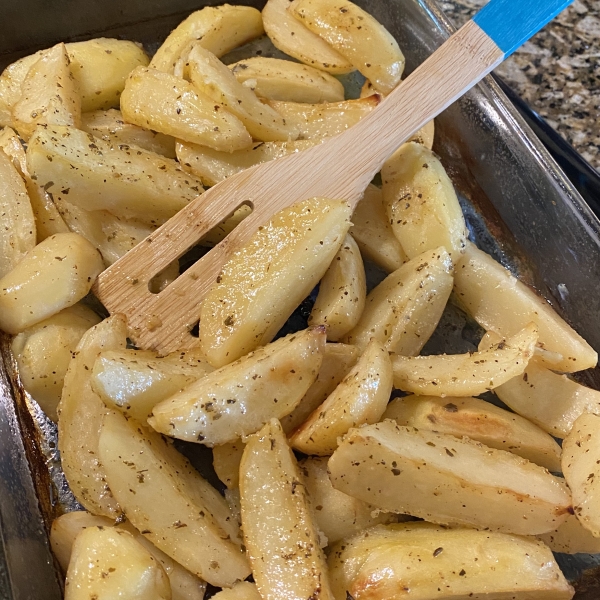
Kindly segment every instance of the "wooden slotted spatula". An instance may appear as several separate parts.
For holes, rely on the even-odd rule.
[[[247,169],[209,189],[100,275],[93,290],[111,313],[122,313],[127,316],[133,341],[140,347],[165,352],[195,347],[199,340],[189,332],[199,319],[201,301],[217,277],[223,265],[234,252],[246,243],[255,231],[278,211],[298,201],[317,196],[348,200],[353,207],[359,201],[366,187],[388,157],[409,137],[466,92],[563,9],[574,0],[491,0],[475,17],[454,34],[369,114],[347,131],[305,151]],[[159,294],[150,293],[148,286],[153,277],[194,245],[211,229],[244,203],[254,210],[226,238]]]

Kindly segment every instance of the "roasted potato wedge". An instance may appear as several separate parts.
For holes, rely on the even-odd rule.
[[[270,107],[262,103],[253,91],[238,81],[233,73],[214,54],[203,48],[200,42],[195,44],[190,52],[187,61],[189,76],[195,88],[237,117],[244,125],[253,138],[262,141],[286,141],[298,138],[298,132],[278,113]]]
[[[600,538],[596,537],[587,529],[586,529],[575,515],[569,515],[566,521],[554,531],[536,536],[542,541],[554,552],[558,552],[570,554],[582,553],[591,554],[596,554],[600,553]]]
[[[244,581],[236,584],[231,588],[223,589],[212,597],[216,600],[262,600],[262,599],[254,583]]]
[[[594,537],[600,538],[600,426],[600,416],[589,413],[585,413],[578,417],[574,424],[572,429],[563,441],[562,467],[566,482],[571,490],[575,514],[584,528],[590,531]]]
[[[120,505],[134,526],[160,549],[190,571],[213,585],[230,586],[237,581],[245,579],[250,571],[236,533],[236,525],[223,498],[202,479],[181,456],[173,457],[174,450],[156,433],[145,431],[132,420],[128,421],[119,413],[113,411],[104,418],[99,443],[99,456],[105,469],[107,480]]]
[[[306,457],[299,464],[317,528],[326,536],[329,545],[355,534],[362,530],[373,526],[377,524],[395,522],[403,517],[379,510],[374,506],[336,490],[332,485],[327,470],[327,458],[319,457]]]
[[[394,420],[398,425],[424,429],[461,437],[466,437],[490,447],[511,452],[544,467],[553,472],[561,472],[560,460],[561,448],[551,436],[526,419],[477,398],[418,396],[414,395],[395,399],[389,404],[382,418]]]
[[[357,244],[364,258],[373,262],[384,270],[390,273],[400,268],[408,259],[400,243],[393,233],[383,202],[382,190],[370,183],[362,198],[357,205],[352,216],[352,225],[350,232]]]
[[[105,403],[111,408],[117,409],[141,423],[145,423],[152,413],[153,407],[166,398],[214,370],[197,351],[176,352],[161,358],[155,352],[135,350],[103,351],[95,361],[91,376],[92,388]]]
[[[363,312],[357,324],[342,340],[347,343],[356,345],[363,350],[371,339],[376,339],[383,344],[388,351],[407,356],[413,356],[418,354],[435,329],[445,307],[452,288],[452,262],[448,253],[442,247],[419,255],[395,271],[369,293]]]
[[[62,218],[49,193],[32,179],[28,171],[25,150],[16,133],[10,127],[5,127],[0,133],[0,147],[12,162],[24,181],[29,198],[35,222],[36,239],[38,243],[55,234],[69,232],[69,228]]]
[[[496,344],[490,349],[466,354],[421,356],[407,357],[396,354],[392,358],[394,373],[394,386],[399,389],[421,395],[446,396],[474,396],[494,389],[509,380],[522,374],[533,354],[538,337],[537,325],[531,323],[518,333]]]
[[[303,63],[333,74],[341,74],[348,73],[354,70],[352,64],[318,35],[312,32],[288,12],[289,0],[268,0],[262,12],[262,18],[265,31],[276,48]]]
[[[239,485],[239,468],[245,446],[245,444],[240,438],[238,440],[217,446],[213,447],[213,467],[220,481],[226,485],[229,490],[237,489]]]
[[[328,562],[335,598],[341,600],[351,597],[357,600],[403,600],[448,600],[474,598],[494,600],[570,600],[575,592],[563,575],[550,551],[543,543],[518,536],[463,528],[449,529],[422,523],[405,523],[396,525],[376,526],[338,544],[330,554]]]
[[[80,129],[96,137],[115,144],[131,145],[140,147],[151,152],[170,158],[176,158],[175,147],[175,139],[170,136],[147,129],[125,122],[120,111],[115,109],[93,111],[82,115]]]
[[[385,410],[392,390],[392,367],[388,352],[378,341],[372,340],[367,346],[359,360],[342,381],[328,397],[290,437],[290,444],[294,449],[309,455],[330,456],[338,445],[338,438],[347,433],[350,428],[378,422]]]
[[[211,7],[206,7],[193,13],[173,30],[155,54],[150,64],[153,69],[172,73],[178,59],[185,58],[192,44],[198,41],[208,50],[219,57],[263,34],[264,30],[260,13],[254,8],[246,6],[226,5]]]
[[[17,334],[81,300],[90,290],[97,276],[103,269],[102,259],[94,247],[82,237],[73,233],[65,233],[52,236],[36,246],[26,254],[17,266],[0,279],[0,328],[8,333]]]
[[[130,74],[121,98],[121,111],[126,121],[144,128],[148,128],[185,141],[208,146],[216,150],[231,152],[251,146],[252,138],[240,120],[198,90],[190,83],[176,76],[151,68],[138,67]]]
[[[555,437],[565,438],[571,430],[576,419],[586,412],[600,414],[600,392],[571,380],[565,375],[555,373],[539,363],[537,357],[528,364],[522,375],[511,379],[494,390],[497,396],[514,411],[537,425]]]
[[[4,225],[0,230],[0,278],[4,277],[20,263],[28,252],[32,250],[36,243],[36,226],[32,208],[25,185],[11,159],[0,148],[0,212]],[[6,226],[9,222],[11,226]]]
[[[355,124],[378,105],[382,98],[377,94],[364,99],[318,104],[309,104],[293,102],[275,101],[269,101],[268,104],[280,114],[291,127],[298,132],[299,139],[312,140],[321,140],[325,137],[329,137],[339,134]]]
[[[350,225],[350,206],[344,201],[315,198],[297,203],[279,212],[255,234],[243,248],[237,251],[224,266],[218,280],[213,286],[203,301],[200,320],[200,333],[201,347],[211,364],[218,367],[231,362],[271,340],[293,311],[308,294],[322,277],[342,243]]]
[[[256,432],[271,419],[285,416],[295,408],[316,378],[322,362],[322,355],[326,339],[324,327],[316,327],[289,335],[207,375],[155,406],[148,422],[156,430],[164,434],[188,441],[199,442],[210,447],[229,442]]]
[[[65,583],[65,600],[86,600],[93,598],[125,597],[132,600],[172,600],[169,580],[161,564],[128,532],[118,528],[87,527],[80,532],[75,540]]]
[[[57,422],[57,407],[61,397],[65,375],[75,349],[85,332],[101,320],[96,313],[82,304],[76,304],[21,332],[12,341],[11,349],[16,359],[20,378],[24,388],[38,403],[44,412],[52,421]]]
[[[136,530],[129,522],[119,523],[105,517],[96,516],[86,511],[75,511],[64,514],[53,521],[50,534],[50,541],[52,550],[60,565],[63,572],[67,571],[75,539],[80,532],[89,527],[117,527],[130,533],[162,566],[169,579],[172,596],[172,600],[203,600],[206,587],[206,583],[188,571],[156,547]]]
[[[176,145],[176,154],[182,168],[200,178],[203,184],[210,186],[214,185],[225,179],[250,167],[259,164],[310,148],[320,142],[313,139],[278,142],[259,142],[246,149],[230,152],[219,151],[204,146],[178,141]]]
[[[545,366],[551,369],[564,372],[573,372],[593,367],[597,364],[597,352],[557,314],[545,300],[540,297],[487,254],[477,248],[472,244],[468,244],[464,255],[457,266],[455,273],[454,296],[458,304],[486,330],[490,330],[505,337],[513,334],[530,322],[536,322],[539,332],[539,344],[544,349],[563,356],[558,364],[555,359]]]
[[[468,439],[400,426],[389,420],[350,431],[329,460],[328,467],[334,488],[388,511],[410,514],[435,523],[466,526],[526,535],[533,535],[554,530],[565,520],[571,510],[571,499],[566,485],[543,468],[511,453],[486,447]]]
[[[319,536],[313,522],[304,485],[294,456],[278,421],[273,419],[258,432],[248,438],[240,468],[240,488],[243,532],[245,544],[252,567],[252,573],[261,597],[265,600],[276,600],[317,597],[322,600],[332,599],[324,556],[319,545]]]
[[[344,100],[344,89],[342,84],[334,77],[319,69],[290,61],[273,58],[256,56],[239,61],[229,66],[238,81],[253,91],[260,99],[306,103],[340,102]]]
[[[359,353],[357,348],[350,345],[338,343],[334,344],[328,343],[323,350],[323,360],[317,378],[308,390],[298,405],[291,413],[280,420],[282,427],[287,434],[291,433],[306,420],[313,411],[317,409],[336,388],[357,361]]]
[[[381,172],[383,197],[392,229],[408,257],[412,258],[428,250],[432,250],[441,246],[456,260],[465,247],[467,236],[466,224],[452,183],[440,161],[433,152],[418,142],[409,142],[402,145],[384,165]]]
[[[37,183],[47,188],[58,201],[62,200],[88,211],[107,210],[117,217],[137,220],[150,225],[162,224],[203,191],[201,182],[181,169],[175,161],[141,149],[113,144],[71,127],[49,127],[39,128],[30,140],[27,152],[27,162],[30,173],[37,178]]]
[[[319,291],[314,305],[308,320],[308,325],[322,325],[326,327],[328,340],[338,341],[352,329],[356,326],[364,310],[366,297],[366,276],[359,248],[351,235],[347,235],[342,245],[325,274],[319,285]]]
[[[62,468],[70,488],[80,504],[95,514],[115,518],[122,512],[108,486],[98,447],[103,418],[110,411],[91,388],[91,370],[98,355],[102,350],[124,349],[127,341],[127,330],[125,318],[121,315],[114,315],[89,330],[82,338],[77,347],[75,356],[70,363],[65,377],[62,396],[58,409],[59,420],[58,427],[58,445],[61,455]]]
[[[61,43],[48,50],[43,51],[39,58],[30,68],[21,85],[21,96],[12,108],[12,122],[19,133],[26,141],[32,135],[38,125],[69,125],[77,127],[80,125],[81,111],[81,99],[77,85],[70,69],[70,62],[65,45]]]
[[[357,5],[347,0],[295,0],[287,10],[312,32],[317,34],[343,56],[361,73],[370,80],[377,91],[387,94],[399,83],[404,69],[405,59],[394,37],[379,22]]]

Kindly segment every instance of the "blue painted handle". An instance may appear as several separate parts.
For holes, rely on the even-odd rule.
[[[575,0],[490,0],[475,16],[473,20],[496,44],[504,53],[506,57],[511,54],[565,8]]]

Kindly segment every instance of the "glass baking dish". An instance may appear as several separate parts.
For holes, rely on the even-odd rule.
[[[491,78],[487,79],[437,118],[435,148],[460,194],[472,239],[539,292],[600,352],[600,293],[600,223]],[[0,366],[0,600],[42,599],[51,600],[62,598],[60,577],[48,546],[47,533],[51,520],[74,502],[67,491],[57,458],[55,428],[21,389],[9,349],[9,339],[2,337]],[[42,0],[20,0],[3,6],[3,30],[0,36],[0,69],[21,56],[61,41],[72,41],[101,36],[124,38],[139,41],[152,51],[174,26],[193,10],[218,2],[190,0],[128,0],[63,0],[60,5]],[[393,32],[405,54],[409,73],[444,41],[454,29],[433,0],[355,0]],[[594,572],[600,561],[588,554],[558,558],[566,574],[577,586],[579,599],[600,597],[600,572]],[[600,389],[600,378],[595,370],[581,373],[582,382]],[[242,2],[260,7],[263,2]]]

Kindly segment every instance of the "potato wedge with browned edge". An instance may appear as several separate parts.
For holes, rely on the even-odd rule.
[[[354,70],[353,65],[319,36],[312,32],[288,12],[289,0],[268,0],[262,11],[262,18],[265,31],[276,48],[303,63],[333,74],[341,74],[348,73]]]
[[[363,312],[356,326],[344,336],[343,341],[363,349],[371,339],[376,339],[384,345],[386,350],[405,356],[417,356],[437,326],[452,290],[453,279],[452,272],[452,262],[449,255],[443,247],[432,251],[425,252],[406,263],[387,277],[368,294]]]
[[[329,546],[340,540],[354,535],[360,531],[378,524],[396,522],[404,517],[395,514],[379,510],[374,506],[337,490],[332,485],[328,475],[327,464],[328,457],[308,457],[300,461],[299,466],[304,479],[309,500],[317,527],[321,530],[327,539]]]
[[[561,472],[560,457],[561,449],[557,442],[544,431],[526,419],[478,398],[464,397],[413,396],[394,399],[388,406],[382,419],[392,419],[399,425],[429,430],[461,437],[467,437],[490,447],[508,451],[555,472]]]
[[[171,73],[178,59],[185,58],[187,52],[193,43],[199,40],[203,47],[219,57],[257,37],[264,33],[262,21],[260,12],[254,8],[246,6],[226,5],[211,7],[206,7],[193,13],[179,24],[170,34],[159,48],[153,57],[150,66],[154,69]]]
[[[355,4],[347,0],[294,0],[287,10],[312,32],[317,34],[343,56],[381,92],[387,94],[399,83],[404,69],[405,59],[394,37],[371,15]]]
[[[563,575],[550,550],[541,542],[514,535],[460,528],[449,529],[424,523],[404,523],[399,525],[376,526],[339,543],[330,553],[328,562],[336,600],[405,600],[461,600],[470,598],[496,600],[570,600],[575,592]]]
[[[319,535],[313,522],[303,481],[295,458],[278,421],[274,419],[248,439],[240,467],[240,486],[242,521],[245,544],[252,567],[252,573],[261,597],[265,600],[290,600],[304,598],[318,598],[322,600],[332,600],[325,559],[319,544]]]
[[[234,151],[249,147],[252,142],[252,138],[240,120],[198,90],[188,81],[152,68],[138,67],[129,76],[121,97],[121,112],[127,122],[193,143],[205,145],[220,151]]]
[[[290,437],[290,445],[296,450],[308,455],[330,456],[337,447],[339,438],[347,433],[350,428],[375,423],[380,419],[385,410],[391,394],[393,374],[388,351],[377,340],[371,340],[358,361],[342,381],[328,397]]]
[[[366,280],[365,271],[360,251],[352,236],[348,234],[320,283],[318,295],[308,320],[308,325],[325,325],[327,332],[327,339],[331,341],[338,341],[357,324],[363,312],[366,298]]]
[[[201,347],[211,364],[220,367],[271,341],[290,315],[322,277],[342,243],[350,225],[351,208],[346,201],[312,198],[295,204],[277,213],[253,235],[248,243],[234,254],[224,266],[216,282],[203,300],[200,321],[200,337]]]
[[[575,514],[584,528],[590,531],[594,537],[600,538],[600,416],[594,414],[586,413],[578,417],[574,424],[572,429],[563,441],[562,467],[565,479],[571,490]]]
[[[536,322],[539,332],[539,344],[544,349],[563,356],[559,363],[555,361],[545,365],[550,369],[565,372],[575,372],[596,366],[598,358],[595,350],[557,314],[547,302],[515,277],[506,269],[487,254],[469,243],[455,270],[454,297],[461,308],[479,323],[484,329],[493,331],[505,337],[514,334],[530,322]]]
[[[295,408],[317,377],[322,361],[322,355],[326,340],[325,328],[315,327],[279,339],[207,375],[156,405],[148,422],[156,430],[163,434],[188,441],[199,442],[210,447],[229,442],[256,432],[271,419],[286,416]]]
[[[173,353],[161,358],[153,351],[128,350],[102,352],[95,361],[91,376],[92,388],[109,407],[118,410],[144,424],[152,412],[153,407],[166,398],[214,370],[198,351],[182,351]]]
[[[77,347],[76,354],[70,364],[65,377],[62,397],[58,407],[58,447],[61,454],[62,467],[69,486],[79,503],[95,514],[116,518],[121,514],[121,510],[108,486],[98,447],[103,418],[110,411],[91,388],[91,370],[100,351],[125,349],[127,341],[127,329],[125,317],[121,315],[114,315],[95,326],[84,335]]]
[[[409,514],[443,525],[460,525],[526,535],[535,535],[556,529],[567,517],[571,510],[571,497],[565,484],[545,469],[511,453],[487,447],[468,439],[400,426],[389,420],[350,431],[329,460],[328,466],[333,487],[388,511]]]
[[[161,436],[142,427],[113,410],[103,421],[99,444],[99,454],[111,489],[128,518],[136,528],[160,549],[187,569],[213,585],[228,586],[247,577],[250,571],[246,558],[241,548],[237,526],[224,500]]]
[[[538,336],[537,325],[531,323],[514,335],[493,345],[490,349],[472,353],[449,355],[413,356],[409,357],[397,354],[392,357],[394,373],[394,386],[399,389],[421,395],[446,396],[474,396],[494,389],[509,380],[522,374],[533,355]]]

